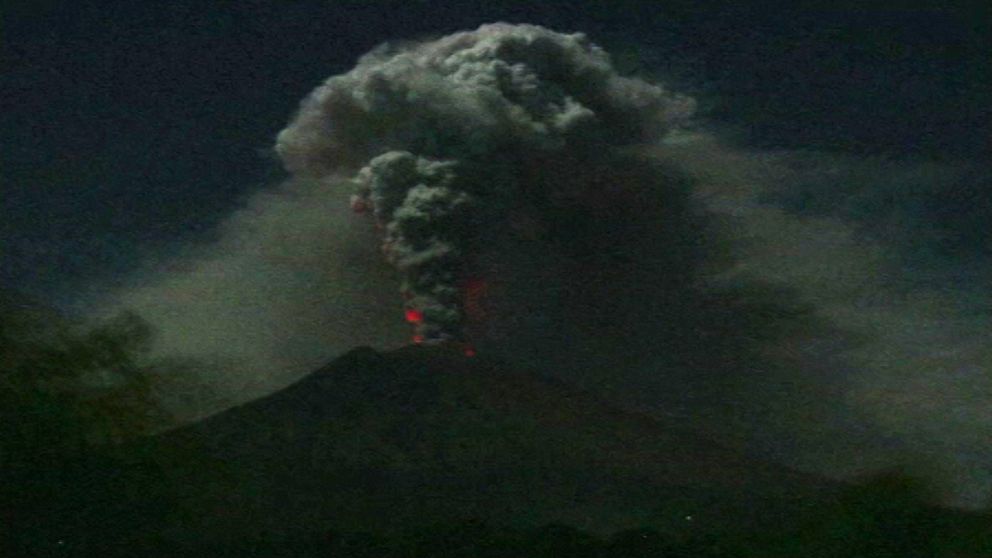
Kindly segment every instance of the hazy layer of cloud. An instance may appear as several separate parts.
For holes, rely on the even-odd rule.
[[[395,318],[402,313],[394,273],[378,256],[376,233],[348,209],[348,194],[337,192],[313,181],[297,181],[258,193],[220,226],[217,242],[191,247],[184,253],[134,276],[126,286],[108,295],[99,312],[110,313],[121,307],[132,308],[152,323],[158,333],[153,357],[192,363],[201,379],[237,402],[294,378],[357,345],[367,344],[385,348],[400,346],[406,337],[406,327]]]
[[[824,473],[846,476],[893,464],[914,465],[939,480],[959,502],[976,503],[987,494],[992,464],[985,447],[992,434],[988,297],[980,218],[933,217],[925,208],[965,190],[978,197],[987,193],[988,175],[966,164],[871,159],[814,152],[754,151],[728,145],[705,133],[665,135],[672,113],[683,116],[689,101],[640,82],[616,80],[605,55],[584,38],[552,34],[542,29],[496,26],[431,43],[379,48],[350,73],[332,78],[312,95],[280,140],[280,151],[296,178],[255,196],[222,226],[218,242],[194,248],[162,269],[142,274],[110,297],[106,307],[129,306],[151,321],[160,334],[156,356],[198,360],[201,375],[236,401],[278,386],[357,344],[392,349],[407,338],[401,287],[458,309],[457,321],[483,354],[493,354],[704,431],[730,445]],[[611,108],[611,87],[594,91],[588,104],[564,86],[546,90],[535,68],[563,69],[619,86],[622,109]],[[616,116],[593,126],[553,128],[561,115],[583,115],[581,105]],[[441,70],[451,57],[481,71]],[[941,253],[948,237],[958,241],[957,258]],[[372,212],[382,227],[350,210],[356,204]],[[414,275],[402,258],[425,253]],[[448,80],[456,75],[473,82],[461,90]],[[507,79],[507,90],[486,81],[496,75]],[[537,42],[539,57],[522,45]],[[443,287],[459,289],[445,300]],[[467,218],[454,208],[470,207]]]
[[[984,448],[992,430],[992,356],[987,339],[991,326],[987,286],[990,263],[973,215],[987,211],[989,173],[970,163],[940,163],[924,160],[899,160],[810,152],[751,152],[720,146],[700,137],[694,145],[670,146],[668,155],[702,179],[696,193],[707,198],[710,209],[731,219],[737,261],[731,272],[739,280],[767,282],[788,287],[796,300],[807,304],[844,339],[817,334],[794,340],[780,339],[769,347],[796,360],[788,381],[803,383],[812,370],[833,376],[835,390],[815,390],[852,431],[845,441],[843,428],[815,444],[791,450],[790,460],[812,469],[856,471],[860,461],[894,463],[932,475],[958,503],[985,503],[992,485],[992,461]],[[965,206],[961,197],[975,202],[950,215],[940,209],[948,205]],[[847,443],[863,433],[871,446]],[[785,402],[787,416],[797,411],[796,402]],[[839,445],[836,456],[820,454],[832,445]],[[804,434],[815,433],[817,426],[806,421]],[[759,385],[754,400],[760,401],[764,387]]]

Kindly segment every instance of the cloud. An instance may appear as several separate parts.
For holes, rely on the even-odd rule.
[[[470,32],[457,33],[432,42],[382,46],[362,58],[351,72],[328,79],[304,101],[297,116],[278,136],[277,151],[293,175],[323,178],[355,170],[355,209],[371,208],[377,222],[385,231],[383,249],[389,261],[403,273],[407,307],[418,339],[464,338],[463,284],[479,272],[473,259],[490,245],[524,204],[543,216],[574,197],[592,195],[591,188],[610,196],[611,168],[583,164],[602,173],[600,183],[542,172],[538,182],[529,169],[557,161],[604,160],[619,147],[655,140],[691,113],[693,102],[650,83],[616,74],[606,53],[581,34],[564,35],[533,25],[490,24]]]

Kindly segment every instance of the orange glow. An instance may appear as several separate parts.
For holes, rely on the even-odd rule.
[[[413,308],[409,308],[405,310],[405,318],[407,322],[416,324],[423,322],[423,313],[419,310]]]
[[[463,307],[466,314],[473,319],[480,319],[484,317],[484,299],[486,294],[487,286],[485,280],[481,278],[473,278],[464,282],[462,287],[463,301]]]

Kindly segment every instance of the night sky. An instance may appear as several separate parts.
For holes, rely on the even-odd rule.
[[[734,3],[620,2],[583,4],[498,2],[409,2],[232,2],[204,3],[56,2],[5,3],[2,13],[3,148],[0,169],[3,191],[3,284],[69,304],[77,288],[93,281],[111,281],[137,266],[141,252],[168,250],[169,245],[207,233],[240,197],[279,176],[279,163],[266,153],[301,97],[324,78],[348,68],[358,56],[384,40],[438,35],[496,20],[541,24],[565,31],[582,30],[601,43],[649,52],[642,63],[689,91],[699,93],[712,120],[742,129],[744,142],[755,145],[934,154],[941,157],[982,156],[989,153],[987,20],[978,12],[948,9],[908,12],[889,10],[767,11]]]
[[[733,250],[741,271],[757,284],[777,284],[831,325],[827,335],[806,321],[779,335],[776,318],[740,319],[734,365],[752,376],[652,374],[656,367],[676,369],[706,352],[698,340],[687,358],[648,364],[614,383],[591,372],[578,383],[643,407],[669,405],[672,413],[698,418],[705,431],[733,423],[724,441],[810,469],[858,470],[858,455],[869,465],[906,452],[928,456],[947,465],[956,496],[972,504],[992,487],[992,462],[985,451],[992,428],[987,280],[992,276],[988,224],[992,218],[990,12],[940,3],[937,9],[905,11],[834,2],[822,10],[766,10],[736,2],[426,2],[38,2],[5,2],[0,9],[0,125],[0,288],[25,293],[67,312],[98,312],[112,295],[145,307],[154,326],[192,332],[206,322],[228,348],[257,343],[275,327],[289,339],[258,360],[287,366],[296,375],[359,342],[391,344],[403,325],[397,300],[369,309],[389,280],[341,266],[341,314],[327,317],[359,332],[352,338],[337,334],[331,350],[319,346],[320,318],[292,312],[298,292],[279,288],[229,297],[189,319],[155,314],[153,299],[163,293],[220,293],[227,284],[197,290],[178,276],[199,265],[188,253],[228,253],[253,234],[278,236],[271,246],[291,245],[277,226],[288,203],[259,196],[287,178],[273,144],[305,96],[328,76],[347,72],[360,56],[385,40],[429,40],[494,21],[537,24],[562,32],[582,31],[613,55],[616,67],[696,98],[698,109],[691,132],[707,139],[665,152],[704,180],[701,190],[746,242]],[[762,353],[809,365],[801,380],[754,372],[739,356]],[[650,343],[650,332],[613,333],[586,349],[607,359],[630,347],[614,339]],[[284,271],[252,271],[250,258],[217,269],[259,278],[256,286]],[[852,447],[808,450],[848,433]],[[397,317],[392,330],[380,325],[379,314]],[[285,280],[303,285],[307,267]],[[773,338],[767,351],[751,350],[756,342]],[[751,404],[765,400],[772,406],[753,414]],[[732,392],[741,406],[719,407]],[[183,334],[176,333],[170,350],[182,348]],[[682,399],[670,386],[691,385]]]

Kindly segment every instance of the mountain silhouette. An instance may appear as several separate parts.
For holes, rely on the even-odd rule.
[[[450,347],[412,346],[386,353],[358,348],[280,391],[197,422],[84,460],[66,474],[64,497],[49,510],[49,526],[35,538],[106,552],[108,546],[133,550],[138,544],[184,544],[281,539],[316,540],[333,530],[393,532],[468,520],[523,527],[555,523],[603,533],[647,525],[667,531],[735,527],[751,529],[820,502],[835,491],[833,483],[745,457],[693,435],[690,429],[660,423],[650,417],[622,410],[559,382],[515,370],[484,356],[470,358]]]

